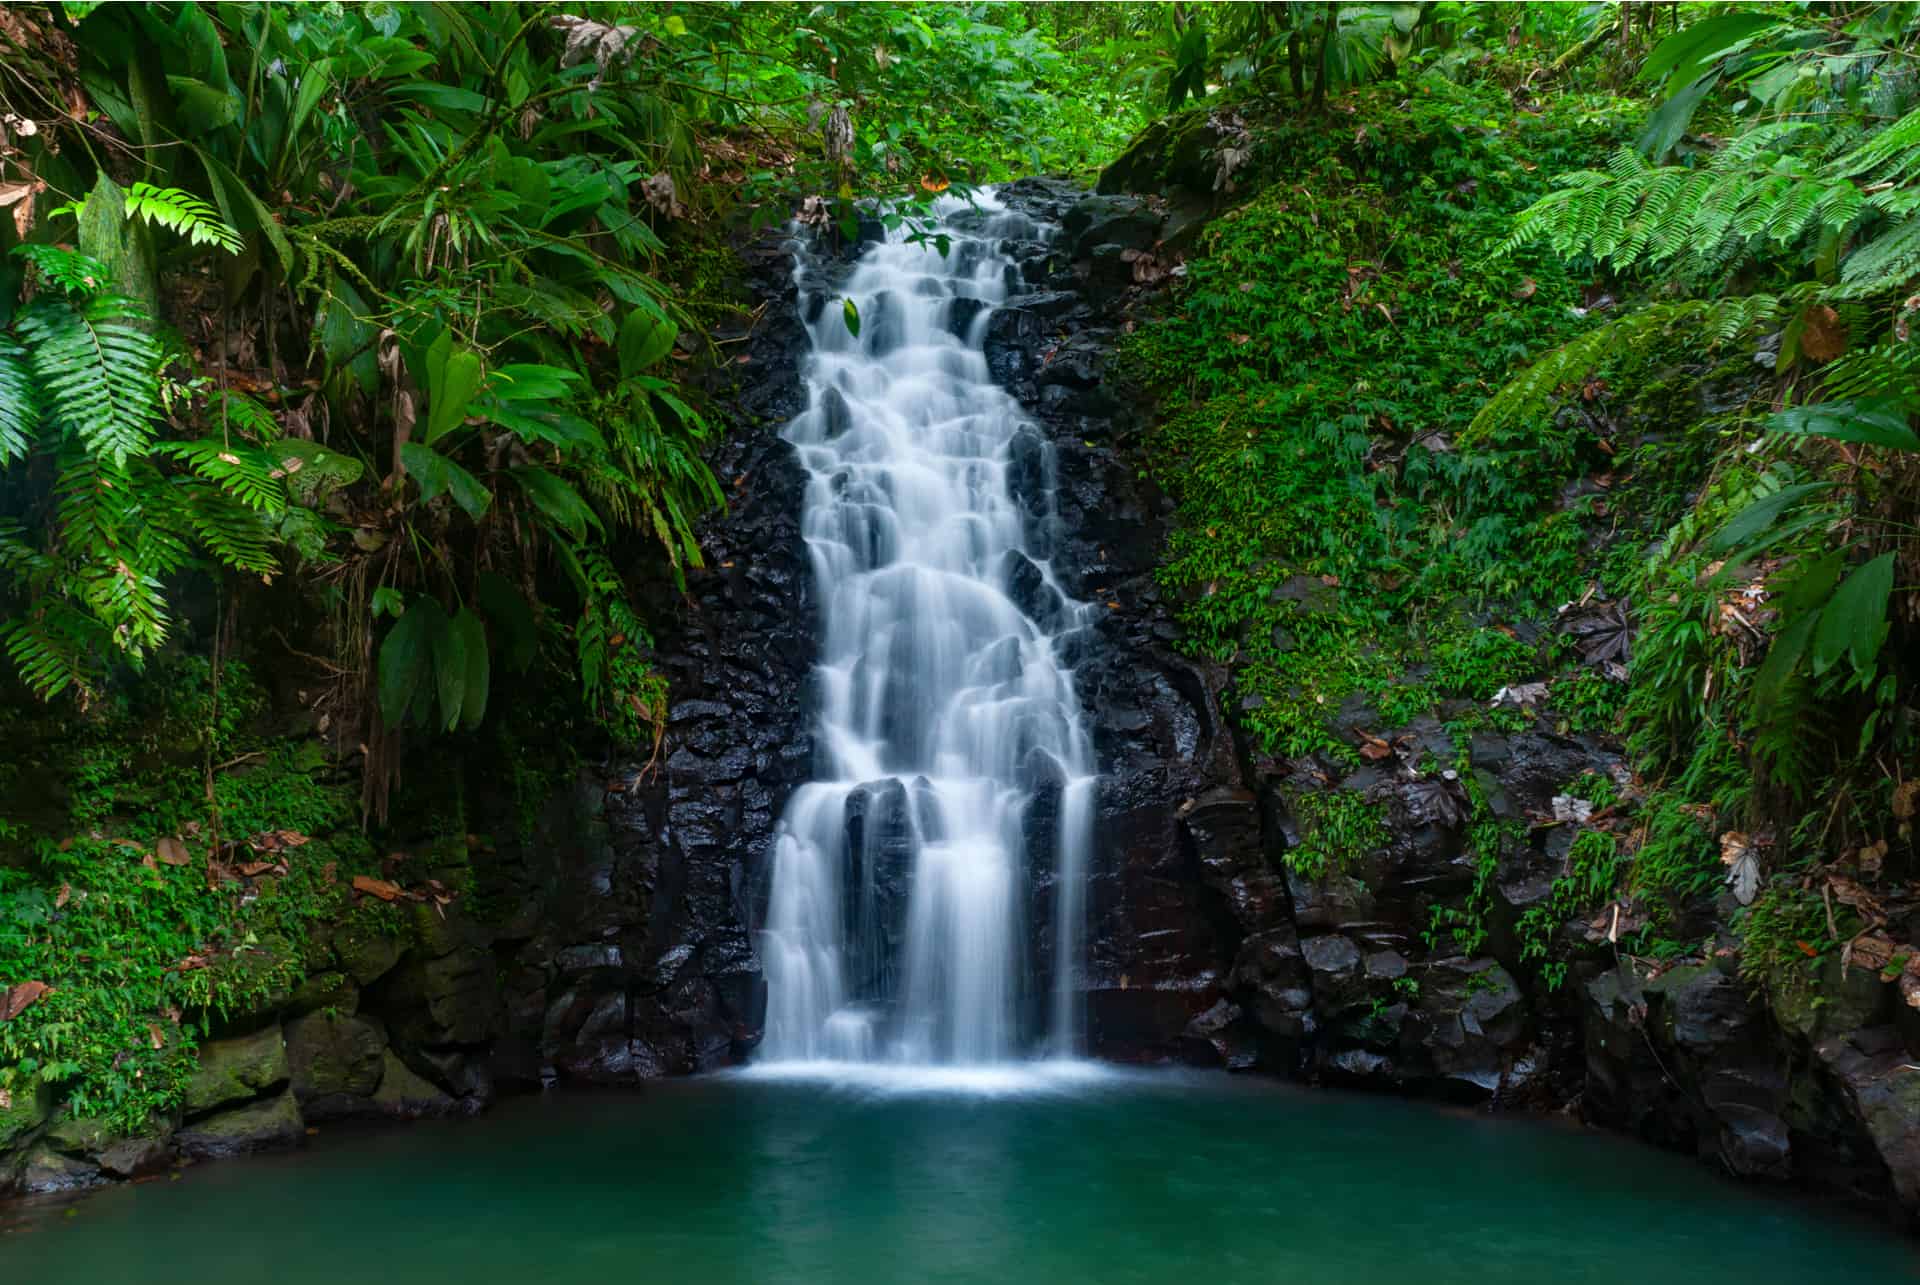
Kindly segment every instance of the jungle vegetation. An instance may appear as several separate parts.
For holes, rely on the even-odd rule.
[[[579,732],[645,760],[666,716],[650,640],[701,563],[698,523],[726,502],[705,452],[740,420],[702,388],[750,306],[734,285],[737,244],[791,220],[844,229],[863,207],[916,233],[928,198],[1036,171],[1090,180],[1153,121],[1214,132],[1213,213],[1178,275],[1142,292],[1124,364],[1157,405],[1147,466],[1181,505],[1161,579],[1184,596],[1185,646],[1230,661],[1246,734],[1262,752],[1340,767],[1401,754],[1400,731],[1425,716],[1455,732],[1463,761],[1408,765],[1450,780],[1483,876],[1466,903],[1434,908],[1432,944],[1485,948],[1493,862],[1514,837],[1463,769],[1466,739],[1545,713],[1564,733],[1617,739],[1631,770],[1566,787],[1580,833],[1550,904],[1513,927],[1549,985],[1564,971],[1569,922],[1609,913],[1626,950],[1665,959],[1732,950],[1755,979],[1846,959],[1919,994],[1900,894],[1914,858],[1920,368],[1908,350],[1920,256],[1920,8],[1907,4],[372,4],[11,4],[0,13],[0,731],[35,753],[0,757],[0,1105],[40,1084],[129,1130],[176,1097],[197,1036],[220,1011],[300,980],[306,925],[351,915],[399,932],[379,851],[402,824],[455,838],[418,898],[466,895],[470,835],[428,784],[447,754],[499,754],[530,795],[542,782],[513,752],[529,690]],[[1318,815],[1301,873],[1323,876],[1379,828],[1364,799],[1339,794]]]

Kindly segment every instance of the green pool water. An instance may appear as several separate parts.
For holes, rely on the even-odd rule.
[[[480,1120],[323,1132],[304,1153],[201,1166],[178,1180],[105,1190],[69,1208],[0,1208],[0,1281],[10,1285],[293,1285],[788,1282],[1139,1282],[1481,1285],[1596,1282],[1642,1285],[1920,1279],[1914,1246],[1829,1207],[1792,1203],[1723,1180],[1689,1160],[1572,1128],[1216,1076],[1087,1072],[971,1083],[838,1085],[824,1080],[721,1077],[660,1085],[632,1095],[563,1095],[504,1103]]]

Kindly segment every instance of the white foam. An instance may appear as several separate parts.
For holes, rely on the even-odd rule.
[[[1029,1096],[1070,1093],[1128,1078],[1128,1071],[1101,1063],[1078,1059],[1057,1059],[956,1065],[823,1059],[768,1061],[721,1074],[730,1078],[777,1083],[815,1083],[882,1096],[967,1096],[990,1097]]]

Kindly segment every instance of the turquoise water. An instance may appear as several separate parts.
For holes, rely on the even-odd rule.
[[[107,1190],[63,1210],[0,1209],[0,1280],[10,1285],[303,1285],[792,1282],[1138,1282],[1480,1285],[1601,1282],[1642,1285],[1920,1279],[1915,1247],[1832,1209],[1756,1195],[1683,1158],[1571,1128],[1214,1076],[1114,1074],[929,1088],[877,1083],[855,1090],[814,1082],[727,1077],[662,1084],[629,1096],[568,1095],[508,1102],[478,1121],[426,1123],[377,1131],[326,1130],[304,1153],[203,1166],[177,1180]]]

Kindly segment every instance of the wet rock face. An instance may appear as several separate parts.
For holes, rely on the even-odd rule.
[[[669,581],[657,585],[657,600],[680,604],[656,638],[658,665],[670,682],[667,725],[656,761],[613,764],[603,779],[583,780],[576,796],[552,807],[528,864],[529,930],[503,974],[504,1035],[492,1048],[493,1071],[518,1083],[570,1080],[609,1083],[713,1069],[743,1057],[757,1040],[765,992],[749,934],[762,908],[773,827],[792,789],[810,776],[812,752],[803,699],[817,647],[810,566],[799,526],[806,476],[779,430],[804,407],[799,368],[809,348],[786,248],[773,239],[742,249],[754,292],[767,305],[750,329],[724,335],[736,357],[709,389],[714,406],[731,408],[732,423],[708,460],[728,493],[728,507],[700,527],[703,567],[688,570],[684,595]],[[884,306],[866,324],[885,329]]]

